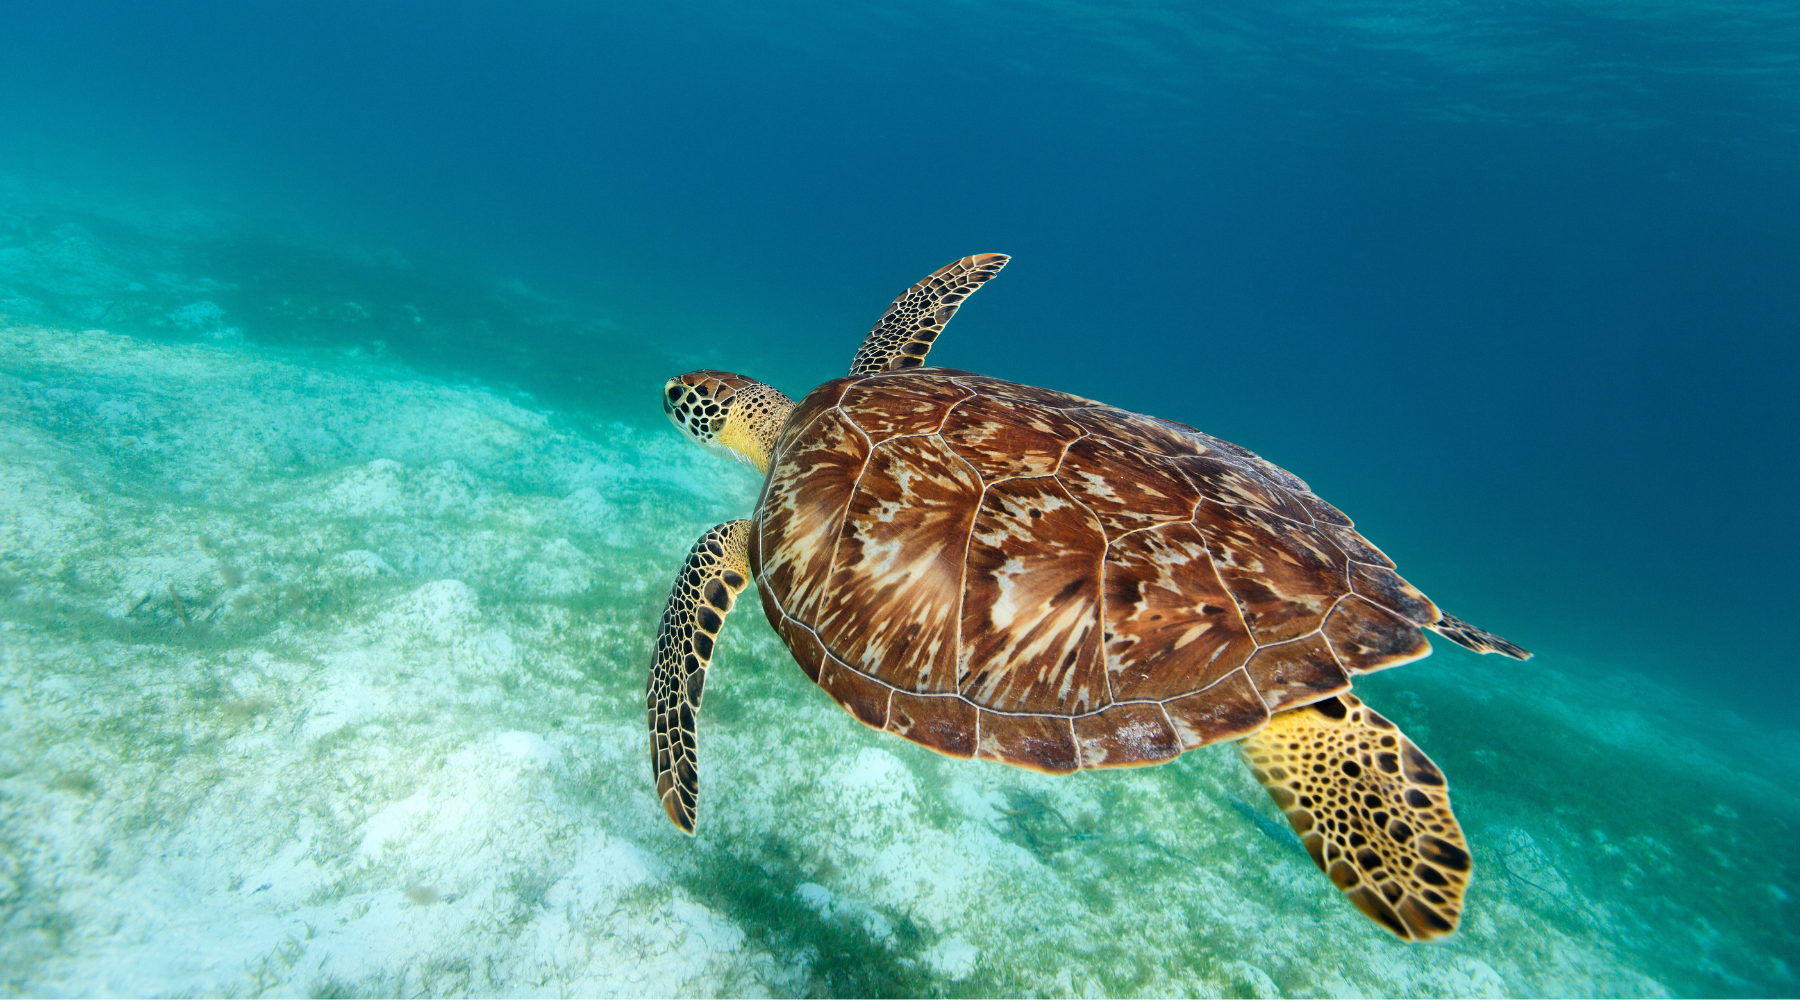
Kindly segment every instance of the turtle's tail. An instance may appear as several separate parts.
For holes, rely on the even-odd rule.
[[[1458,644],[1477,653],[1499,653],[1518,660],[1528,660],[1533,654],[1503,638],[1478,628],[1449,614],[1444,614],[1440,621],[1427,627]]]

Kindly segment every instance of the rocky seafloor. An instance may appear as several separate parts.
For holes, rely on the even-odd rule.
[[[671,827],[650,790],[642,693],[652,636],[674,567],[705,526],[750,511],[757,483],[659,425],[654,388],[684,360],[623,347],[595,400],[579,408],[526,395],[504,377],[412,358],[356,326],[381,309],[426,326],[449,305],[334,299],[303,274],[253,280],[191,249],[219,235],[203,217],[0,187],[0,947],[0,992],[28,995],[1624,995],[1793,993],[1800,737],[1761,729],[1627,672],[1547,654],[1523,666],[1443,648],[1434,659],[1367,679],[1358,689],[1429,751],[1447,773],[1478,865],[1463,930],[1441,945],[1392,941],[1349,906],[1315,869],[1230,747],[1205,748],[1164,767],[1056,778],[945,758],[857,725],[797,670],[751,600],[732,620],[713,670],[701,731],[702,827],[693,840]],[[346,256],[340,267],[377,282],[385,266]]]

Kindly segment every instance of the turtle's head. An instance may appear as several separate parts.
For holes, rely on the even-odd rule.
[[[688,438],[718,454],[735,459],[766,473],[776,438],[793,404],[785,395],[765,384],[725,371],[699,370],[668,380],[663,389],[663,408],[667,416]]]

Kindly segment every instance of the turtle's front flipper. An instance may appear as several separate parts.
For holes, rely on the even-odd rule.
[[[1241,742],[1242,755],[1303,841],[1314,861],[1361,911],[1403,940],[1427,940],[1455,931],[1472,865],[1461,830],[1452,812],[1442,772],[1397,727],[1349,694],[1275,714],[1264,728]]]
[[[697,799],[696,715],[700,707],[707,670],[725,617],[750,579],[747,551],[751,521],[738,519],[709,529],[693,546],[672,591],[662,619],[649,678],[647,700],[653,766],[658,794],[670,819],[686,833],[694,833]]]
[[[963,258],[940,269],[911,287],[891,304],[868,335],[854,358],[849,375],[871,374],[920,366],[936,338],[964,300],[1005,266],[1010,258],[1002,254],[981,254]]]

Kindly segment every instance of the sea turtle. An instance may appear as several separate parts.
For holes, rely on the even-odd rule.
[[[710,528],[691,549],[661,619],[646,696],[656,788],[670,820],[692,834],[697,802],[696,718],[716,640],[739,594],[755,578],[765,614],[807,675],[858,720],[956,758],[978,757],[1047,773],[1159,763],[1209,743],[1232,739],[1323,871],[1369,917],[1404,940],[1430,939],[1456,929],[1471,863],[1441,772],[1398,728],[1349,693],[1353,676],[1427,656],[1426,628],[1472,650],[1526,658],[1525,650],[1446,614],[1394,572],[1394,564],[1298,478],[1246,450],[1186,426],[1067,394],[922,363],[958,305],[1008,263],[1004,254],[962,258],[914,285],[888,308],[856,353],[848,376],[820,385],[796,404],[772,387],[728,371],[698,370],[666,382],[664,412],[693,441],[751,465],[766,476],[754,515]]]

